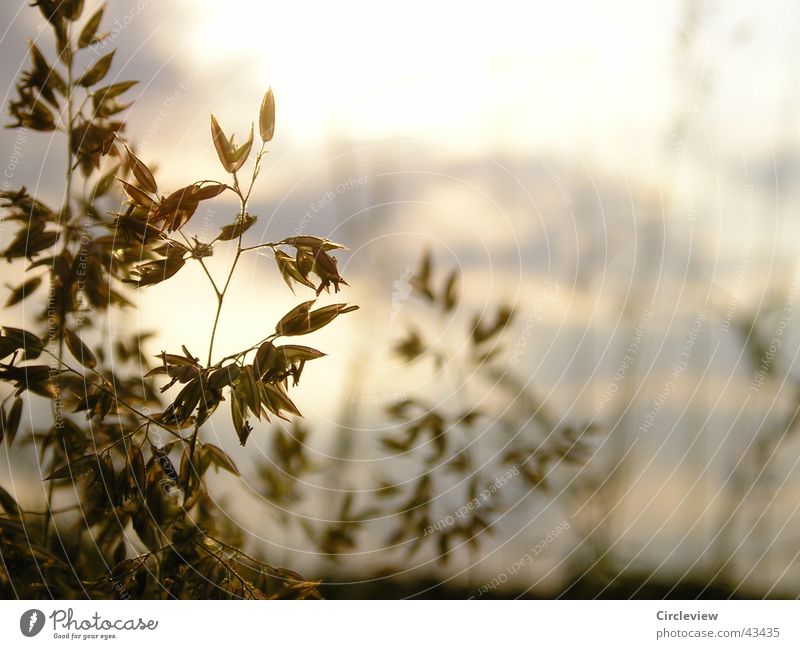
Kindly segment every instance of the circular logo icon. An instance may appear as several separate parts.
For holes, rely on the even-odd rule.
[[[20,621],[20,629],[23,635],[27,637],[32,637],[37,635],[42,629],[45,623],[45,616],[43,612],[37,609],[30,609],[22,614]]]

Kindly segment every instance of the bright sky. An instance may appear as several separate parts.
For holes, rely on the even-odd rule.
[[[397,9],[382,3],[358,2],[265,3],[252,0],[111,0],[107,14],[109,26],[123,25],[112,46],[119,48],[120,78],[149,76],[130,118],[133,136],[177,163],[164,171],[177,179],[177,169],[190,159],[195,167],[207,159],[208,112],[216,112],[227,130],[246,131],[266,87],[273,86],[278,102],[278,136],[274,148],[282,160],[280,172],[332,138],[372,142],[398,136],[430,139],[431,148],[459,157],[503,151],[577,156],[595,165],[652,180],[663,176],[664,133],[679,110],[703,111],[695,121],[709,155],[767,155],[794,138],[798,85],[794,71],[799,52],[795,39],[800,13],[790,0],[757,4],[741,1],[710,3],[691,62],[683,65],[676,53],[677,34],[687,27],[683,2],[643,3],[632,0],[521,3],[504,0],[491,4],[410,0]],[[35,11],[5,6],[10,28],[1,41],[5,61],[18,61],[17,45],[40,21]],[[707,67],[714,88],[707,101],[699,101],[698,78]],[[7,63],[4,79],[16,71]],[[173,106],[159,114],[171,97]]]
[[[657,145],[660,133],[684,100],[693,103],[695,64],[682,68],[676,58],[676,38],[685,21],[681,2],[643,3],[624,0],[599,4],[582,1],[521,3],[407,2],[394,11],[386,4],[348,1],[335,3],[264,3],[247,0],[181,0],[147,8],[145,18],[154,30],[152,44],[164,59],[174,56],[174,65],[197,75],[207,97],[214,96],[214,111],[236,118],[239,109],[253,105],[266,85],[273,85],[278,97],[283,133],[294,143],[317,140],[331,132],[366,140],[396,136],[430,137],[448,147],[575,150],[591,158],[630,164],[632,157],[640,164],[642,146]],[[789,60],[798,53],[793,38],[799,15],[790,2],[772,2],[759,7],[743,1],[720,4],[706,19],[694,60],[708,67],[727,109],[704,126],[715,137],[721,129],[753,146],[768,136],[785,135],[785,124],[775,130],[781,106],[792,99],[797,87]]]

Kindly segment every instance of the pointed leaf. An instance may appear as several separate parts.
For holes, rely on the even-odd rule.
[[[75,479],[85,474],[98,470],[100,458],[94,454],[89,454],[67,462],[54,470],[51,474],[44,478],[45,481],[69,478]]]
[[[140,189],[121,179],[118,179],[124,191],[133,203],[147,209],[152,209],[155,204],[153,199]]]
[[[34,291],[42,284],[42,277],[35,276],[25,282],[21,285],[13,289],[5,306],[8,307],[12,306],[18,303]]]
[[[98,198],[105,195],[113,186],[113,182],[119,169],[119,165],[115,165],[112,169],[98,180],[90,196],[94,198]]]
[[[15,438],[18,430],[21,419],[23,402],[21,398],[16,397],[7,415],[4,415],[2,419],[2,433],[6,439],[6,443],[10,446]]]
[[[240,473],[235,463],[231,457],[221,449],[213,444],[204,443],[202,449],[212,464],[233,474],[239,477]]]
[[[211,116],[211,126],[212,138],[220,161],[227,172],[232,173],[234,161],[232,160],[233,149],[229,140],[222,130],[213,114]]]
[[[220,233],[217,238],[223,241],[229,241],[238,237],[249,229],[256,221],[256,218],[247,214],[243,217],[238,217],[234,223],[222,227]]]
[[[246,404],[237,386],[232,389],[230,397],[232,418],[233,424],[241,445],[244,446],[252,429],[245,418],[246,414]]]
[[[86,367],[90,368],[94,368],[97,363],[95,356],[86,344],[74,332],[69,329],[65,328],[64,331],[65,342],[70,352],[76,360]]]
[[[296,281],[312,289],[316,289],[313,283],[308,279],[303,274],[299,269],[296,261],[290,255],[278,249],[275,253],[275,259],[282,277],[291,290],[294,291],[292,280]],[[298,250],[298,255],[301,253]]]
[[[267,409],[279,417],[286,419],[281,411],[286,411],[291,414],[302,416],[300,412],[285,392],[281,387],[271,383],[261,383],[262,388],[261,393],[262,400]]]
[[[11,517],[19,518],[20,514],[20,510],[16,501],[10,493],[0,486],[0,505]]]
[[[197,199],[201,201],[213,198],[219,195],[229,188],[227,185],[220,183],[210,183],[202,187],[195,188],[194,194]]]
[[[312,360],[326,356],[326,354],[310,347],[299,345],[285,345],[275,348],[280,357],[287,365],[295,362]]]
[[[230,365],[216,369],[209,376],[207,382],[209,389],[218,390],[230,385],[236,380],[240,372],[240,367],[234,363]]]
[[[242,370],[238,385],[238,390],[250,411],[258,418],[260,419],[262,412],[257,378],[251,365],[245,365]]]
[[[99,9],[90,17],[81,32],[78,39],[78,48],[82,49],[88,47],[92,40],[96,34],[101,22],[104,13],[105,5],[101,5]]]
[[[115,51],[113,51],[102,57],[88,69],[83,74],[79,79],[78,84],[84,87],[89,87],[97,83],[103,79],[109,71]]]
[[[445,312],[451,311],[456,305],[458,301],[458,285],[459,275],[457,270],[453,270],[449,276],[444,287],[442,295],[442,305]]]
[[[253,125],[251,124],[249,136],[246,142],[241,146],[233,150],[231,157],[232,162],[231,169],[231,173],[238,171],[246,161],[252,147],[253,139]]]
[[[309,310],[316,300],[311,300],[300,304],[285,314],[277,324],[275,330],[278,335],[300,335],[306,328],[309,315]]]
[[[254,358],[253,367],[256,377],[260,379],[271,369],[274,367],[276,356],[276,349],[272,342],[266,341],[258,349]]]
[[[149,168],[125,145],[131,170],[134,176],[144,190],[151,194],[157,194],[157,185],[153,175]]]
[[[124,81],[122,82],[117,82],[113,84],[96,89],[93,92],[93,97],[96,97],[98,101],[101,101],[114,98],[120,95],[138,83],[138,81]]]
[[[265,142],[269,142],[274,137],[275,119],[275,105],[273,91],[269,88],[262,101],[259,117],[259,126],[261,139]]]

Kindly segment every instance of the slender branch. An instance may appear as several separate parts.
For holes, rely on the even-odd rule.
[[[268,247],[274,249],[280,246],[282,244],[271,242],[263,243],[247,247],[242,248],[240,252],[246,252],[259,249]]]
[[[221,292],[217,291],[217,304],[209,344],[206,366],[210,366],[212,357],[214,344],[217,330],[221,313],[224,300],[225,292],[230,281],[231,273],[229,275],[224,287]],[[239,254],[237,250],[232,269],[235,268],[235,264],[238,259]]]
[[[263,156],[264,152],[265,143],[262,142],[259,152],[256,157],[254,168],[249,187],[247,192],[243,199],[244,207],[245,209],[248,202],[255,183],[257,177],[260,171],[260,163]],[[244,214],[244,208],[243,211]]]
[[[215,368],[222,365],[227,360],[237,359],[256,349],[266,342],[274,340],[278,337],[278,333],[273,333],[247,348],[241,351],[224,357],[213,366]]]
[[[204,536],[211,541],[218,544],[218,545],[232,553],[231,559],[236,560],[240,558],[240,557],[246,559],[259,568],[267,568],[277,574],[274,567],[249,555],[241,549],[231,545],[205,532]]]
[[[198,547],[215,559],[230,573],[239,581],[241,586],[246,590],[251,597],[255,597],[255,587],[247,580],[243,577],[224,559],[208,548],[201,544],[197,544]]]
[[[240,257],[244,250],[242,246],[242,240],[244,232],[240,230],[237,240],[237,246],[235,255],[222,290],[217,292],[218,302],[212,329],[207,360],[206,367],[210,369],[212,359],[214,342],[225,296],[234,274]],[[247,212],[247,203],[255,182],[255,178],[258,170],[257,165],[246,194],[242,193],[237,173],[232,174],[234,182],[233,191],[240,197],[240,213],[243,217]],[[263,152],[263,145],[258,157],[259,159]]]
[[[88,101],[91,97],[91,94],[87,88],[85,95],[78,108],[74,113],[68,113],[69,124],[71,131],[74,127],[74,123],[77,118],[82,114],[84,108]],[[68,98],[68,103],[71,99],[71,92]],[[67,85],[71,85],[71,81],[69,81]]]
[[[150,423],[146,421],[135,429],[129,433],[125,433],[119,438],[108,444],[99,451],[98,450],[97,455],[103,455],[115,446],[121,442],[138,434],[141,429]],[[147,432],[144,434],[147,435]]]
[[[43,512],[24,510],[20,510],[22,514],[26,515],[35,516],[42,516],[46,517],[65,513],[78,510],[82,508],[82,504],[77,504],[57,509],[49,509]]]
[[[220,295],[220,292],[217,286],[215,281],[209,271],[205,263],[201,257],[192,257],[199,262],[209,281],[218,299]],[[180,229],[179,233],[189,247],[192,248],[192,246],[188,239]]]
[[[205,263],[201,257],[194,257],[197,259],[209,280],[214,291],[218,298],[220,296],[220,292],[218,288]]]
[[[217,297],[217,305],[213,322],[205,368],[210,370],[212,363],[214,345],[225,297],[231,282],[241,255],[246,250],[242,247],[243,233],[241,228],[238,235],[235,255],[223,287],[219,290],[201,260],[200,260],[215,290]],[[242,192],[237,173],[233,172],[233,185],[232,189],[240,199],[240,214],[243,219],[247,213],[247,205],[260,169],[260,162],[264,152],[264,144],[263,142],[257,156],[247,192]],[[194,466],[194,460],[200,424],[197,419],[190,439],[189,466]],[[190,480],[188,475],[184,486],[185,502],[190,499]]]
[[[65,195],[60,214],[59,222],[62,232],[61,256],[67,251],[70,239],[69,232],[71,217],[71,205],[72,179],[75,167],[72,145],[74,125],[73,104],[73,94],[74,90],[72,46],[70,24],[67,20],[66,31],[66,42],[65,46],[70,52],[65,62],[66,72],[66,102],[65,109],[66,113],[65,128],[67,155],[66,164]],[[58,353],[57,360],[60,364],[63,358],[64,344],[64,330],[66,314],[66,301],[62,300],[59,308],[58,337]],[[46,547],[49,535],[51,516],[46,516],[43,523],[43,540]],[[50,481],[47,490],[47,505],[50,512],[54,491],[54,481]],[[51,405],[55,423],[58,422],[56,402],[52,400]],[[51,281],[55,284],[56,280],[54,257]],[[44,448],[41,460],[44,460]]]

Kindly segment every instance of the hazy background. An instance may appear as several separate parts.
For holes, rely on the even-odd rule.
[[[504,300],[519,305],[505,354],[521,359],[514,371],[564,422],[596,421],[606,432],[586,472],[594,489],[567,482],[554,500],[521,489],[482,552],[444,569],[415,559],[415,576],[476,587],[499,573],[564,520],[571,529],[513,580],[516,591],[557,592],[565,587],[578,543],[593,538],[614,571],[668,584],[684,577],[713,582],[720,560],[731,557],[729,582],[751,593],[797,595],[799,540],[798,442],[792,435],[770,450],[769,463],[752,459],[755,441],[780,435],[796,403],[799,332],[794,312],[797,287],[798,75],[800,10],[793,2],[552,2],[483,4],[407,2],[393,10],[377,3],[265,3],[242,0],[109,1],[106,28],[119,19],[114,75],[139,80],[127,130],[144,160],[159,160],[159,186],[173,189],[197,178],[224,179],[209,136],[208,117],[213,110],[226,130],[245,134],[268,85],[277,95],[277,127],[251,209],[260,219],[248,234],[253,243],[304,233],[327,236],[351,248],[339,264],[352,286],[343,296],[362,308],[313,339],[329,356],[307,367],[296,401],[314,433],[309,448],[321,462],[337,451],[345,417],[349,457],[338,460],[349,489],[369,489],[369,476],[388,459],[375,441],[385,426],[384,406],[416,391],[446,400],[449,388],[438,378],[404,370],[388,347],[417,316],[417,302],[392,296],[427,248],[441,267],[459,266],[466,288],[455,315],[436,332],[442,341],[454,341],[459,322]],[[144,289],[135,295],[140,311],[113,321],[113,327],[160,331],[152,350],[206,347],[213,296],[199,269],[187,267],[168,286]],[[258,339],[292,304],[292,294],[279,282],[271,259],[256,255],[243,264],[221,322],[218,354],[238,350],[242,340]],[[0,137],[5,181],[58,203],[64,148],[50,135],[3,130]],[[230,486],[229,514],[288,563],[318,571],[318,560],[300,539],[276,529],[276,519],[246,482]],[[0,85],[8,102],[30,36],[47,27],[23,1],[0,5]],[[343,559],[335,572],[352,581],[380,562],[381,540],[368,534],[365,553]],[[236,206],[221,199],[193,218],[191,230],[200,236],[232,221]],[[269,450],[258,428],[243,452],[220,418],[212,432],[244,464]],[[13,471],[3,455],[0,481],[13,485],[20,501],[36,502],[38,476]],[[328,474],[311,487],[320,513],[338,481]],[[592,497],[607,488],[602,479],[624,457],[624,470],[600,507]],[[763,386],[753,379],[772,340],[780,339]],[[3,282],[18,283],[21,264],[0,267]],[[634,364],[614,379],[635,340]],[[22,307],[3,314],[7,324],[24,320]],[[210,262],[220,273],[226,259],[221,253]],[[669,377],[683,359],[687,363],[674,380]]]

